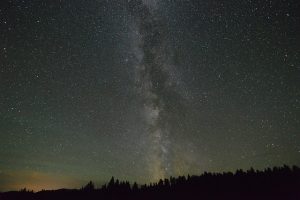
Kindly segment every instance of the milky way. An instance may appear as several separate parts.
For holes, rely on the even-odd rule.
[[[135,29],[133,29],[135,36],[133,39],[133,50],[134,50],[137,62],[135,68],[136,87],[143,100],[143,110],[150,143],[148,145],[149,149],[147,163],[148,161],[149,171],[153,180],[157,180],[161,178],[167,177],[172,174],[172,167],[170,153],[172,147],[171,146],[169,125],[167,117],[169,114],[167,108],[168,105],[167,98],[175,98],[175,102],[178,97],[174,87],[174,80],[171,79],[172,73],[172,63],[169,46],[168,45],[167,31],[163,20],[158,14],[156,9],[157,5],[157,1],[139,1],[129,5],[134,18]]]

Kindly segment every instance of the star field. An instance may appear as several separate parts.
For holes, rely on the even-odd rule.
[[[99,186],[107,182],[112,176],[125,180],[147,183],[166,177],[201,173],[205,171],[231,171],[253,167],[259,169],[281,165],[300,165],[300,13],[300,3],[295,0],[233,1],[172,0],[166,1],[159,0],[65,1],[5,1],[0,2],[0,191],[15,190],[26,187],[33,190],[80,187],[91,179]]]

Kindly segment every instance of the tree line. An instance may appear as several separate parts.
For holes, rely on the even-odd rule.
[[[112,177],[108,183],[97,189],[92,180],[80,189],[64,189],[49,191],[45,190],[38,192],[29,191],[25,189],[15,192],[10,192],[0,193],[0,199],[24,199],[37,200],[41,199],[45,200],[52,199],[118,199],[152,199],[212,199],[273,199],[296,200],[300,200],[300,168],[296,166],[290,167],[286,165],[281,167],[267,168],[263,170],[257,170],[251,169],[244,171],[240,169],[235,172],[213,173],[205,172],[201,175],[197,176],[193,175],[174,177],[167,179],[162,179],[155,183],[139,185],[136,182],[131,184],[127,181],[120,181]]]

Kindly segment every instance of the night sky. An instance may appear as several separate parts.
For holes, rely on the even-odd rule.
[[[99,186],[105,183],[113,176],[119,179],[147,183],[171,176],[198,174],[208,171],[215,172],[254,168],[259,169],[284,165],[300,165],[300,2],[296,0],[208,0],[93,0],[89,1],[71,0],[10,0],[1,0],[0,7],[0,191],[15,190],[26,187],[34,190],[63,188],[77,188],[92,180]]]

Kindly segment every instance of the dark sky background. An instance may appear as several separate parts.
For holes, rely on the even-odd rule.
[[[239,168],[246,169],[253,167],[259,169],[281,165],[300,165],[300,2],[296,0],[229,0],[225,1],[183,0],[99,0],[85,1],[73,0],[49,1],[28,0],[1,1],[0,6],[0,191],[14,190],[26,187],[33,190],[80,187],[92,179],[98,187],[114,176],[122,180],[136,181],[140,183],[149,183],[165,177],[201,173],[205,171],[234,171]]]

